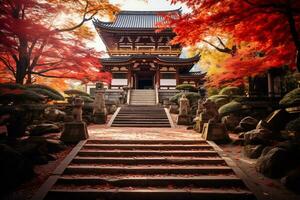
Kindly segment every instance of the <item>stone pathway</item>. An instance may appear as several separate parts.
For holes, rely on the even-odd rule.
[[[221,150],[213,143],[201,140],[197,133],[179,128],[175,129],[165,128],[106,128],[94,125],[89,127],[90,139],[79,143],[61,165],[54,171],[52,176],[48,180],[42,187],[33,199],[122,199],[139,200],[166,199],[170,200],[197,199],[232,199],[241,199],[239,200],[255,199],[254,195],[248,190],[244,183],[239,177],[241,171],[235,167],[229,159],[225,158]]]

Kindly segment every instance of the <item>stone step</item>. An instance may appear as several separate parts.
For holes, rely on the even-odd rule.
[[[206,150],[208,149],[213,150],[213,149],[210,145],[206,144],[208,145],[147,145],[127,144],[112,144],[85,144],[83,147],[83,149],[94,149],[109,150],[113,149],[132,150],[138,150],[136,149],[143,150]]]
[[[202,175],[223,174],[221,175],[228,174],[233,174],[232,168],[225,166],[174,166],[176,167],[170,166],[129,166],[131,167],[123,166],[106,166],[84,165],[70,165],[65,169],[64,174],[117,174],[133,174],[131,175],[138,174],[151,174],[155,175],[162,174],[189,174]]]
[[[168,120],[167,116],[161,115],[152,115],[150,114],[146,115],[148,114],[142,115],[132,115],[126,114],[128,115],[124,115],[118,116],[116,117],[115,120],[120,119],[131,120],[135,120],[137,121],[149,119],[151,121],[149,122],[154,122],[160,120],[158,119]]]
[[[101,178],[101,176],[87,176],[65,177],[60,177],[57,182],[57,184],[64,185],[69,184],[78,186],[89,185],[99,185],[101,188],[101,185],[109,185],[115,187],[166,187],[171,186],[175,188],[178,187],[184,187],[192,185],[193,188],[204,187],[210,187],[219,188],[221,187],[228,188],[232,187],[245,188],[244,184],[240,179],[235,176],[228,176],[222,175],[216,176],[210,175],[212,176],[206,176],[184,177],[163,177],[165,176],[159,177],[135,177],[117,178],[111,179],[113,178]]]
[[[179,157],[168,157],[170,158],[162,157],[150,157],[146,158],[142,157],[134,157],[136,158],[128,157],[117,157],[119,158],[111,157],[83,157],[77,156],[73,159],[72,163],[79,164],[118,164],[135,165],[144,164],[159,165],[168,164],[197,165],[202,164],[213,165],[211,164],[220,165],[225,164],[224,160],[218,157],[204,158]]]
[[[66,199],[83,200],[81,199],[90,200],[100,199],[129,200],[201,200],[254,200],[255,198],[251,192],[245,190],[223,189],[205,189],[207,188],[199,189],[187,189],[157,188],[143,188],[139,189],[131,188],[119,189],[121,188],[109,189],[87,189],[54,189],[49,191],[47,199]]]
[[[218,154],[214,151],[205,150],[185,151],[162,151],[156,150],[158,151],[152,150],[121,150],[117,151],[109,150],[106,151],[102,150],[82,150],[78,152],[79,157],[80,156],[94,156],[111,157],[115,157],[142,156],[152,157],[155,156],[181,156],[202,157],[206,157],[217,156]]]
[[[188,145],[192,145],[209,144],[204,140],[165,140],[100,140],[91,139],[87,140],[86,144],[168,144],[173,145],[177,144]]]
[[[146,125],[151,125],[164,124],[169,125],[169,122],[168,121],[162,122],[164,121],[154,121],[156,122],[150,121],[138,121],[134,120],[120,121],[116,120],[115,119],[114,124],[126,124],[137,125],[141,124]]]
[[[171,126],[170,124],[166,125],[168,124],[151,124],[153,125],[145,124],[112,124],[111,127],[137,127],[150,128],[154,127],[161,128],[170,128]]]

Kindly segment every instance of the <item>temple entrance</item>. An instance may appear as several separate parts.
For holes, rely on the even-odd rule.
[[[135,87],[137,89],[154,89],[154,73],[148,72],[137,72],[135,78],[136,78],[136,82]]]

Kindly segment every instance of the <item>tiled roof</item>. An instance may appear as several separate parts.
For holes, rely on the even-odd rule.
[[[94,20],[94,25],[100,27],[112,29],[155,29],[157,23],[163,20],[163,15],[171,13],[179,13],[180,9],[176,10],[168,11],[121,11],[118,13],[114,22],[103,22],[99,20]]]

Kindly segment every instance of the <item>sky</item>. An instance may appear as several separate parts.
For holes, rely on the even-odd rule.
[[[109,1],[113,4],[119,4],[121,10],[134,10],[139,11],[160,10],[172,10],[177,9],[181,7],[183,12],[187,12],[188,10],[186,6],[182,4],[171,5],[171,2],[167,0],[111,0]],[[105,45],[104,45],[97,33],[94,41],[93,42],[88,44],[89,47],[93,47],[94,48],[98,51],[106,51]],[[90,21],[90,26],[94,26],[92,24]],[[92,29],[96,32],[95,28]]]

